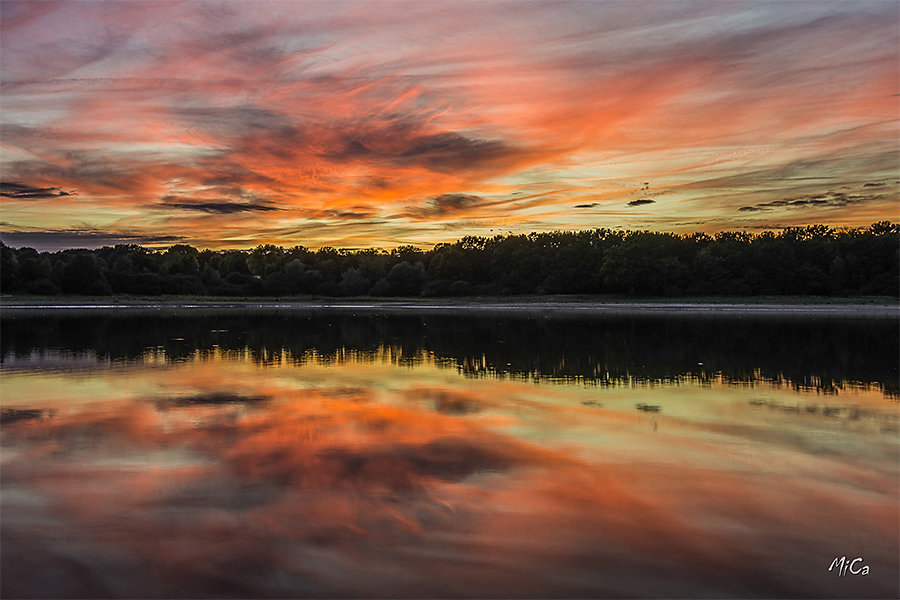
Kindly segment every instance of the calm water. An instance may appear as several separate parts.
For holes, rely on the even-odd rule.
[[[899,449],[897,320],[697,318],[403,317],[321,313],[302,314],[11,318],[2,320],[2,546],[2,597],[897,597]],[[842,555],[869,573],[840,575],[830,564]]]

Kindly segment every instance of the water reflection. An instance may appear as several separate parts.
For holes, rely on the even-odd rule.
[[[725,381],[738,383],[771,382],[834,394],[847,387],[878,389],[893,398],[900,396],[900,344],[895,320],[856,320],[755,317],[703,318],[651,317],[559,318],[354,315],[340,312],[331,314],[267,315],[139,316],[5,318],[2,323],[4,334],[0,340],[0,359],[6,368],[52,349],[115,361],[190,360],[203,353],[227,351],[263,364],[379,360],[388,353],[397,364],[413,366],[430,357],[473,377],[508,377],[533,380],[578,380],[597,385]]]
[[[357,338],[353,343],[289,321],[255,331],[247,320],[196,324],[162,320],[138,343],[116,332],[121,322],[108,323],[105,336],[91,336],[75,322],[50,325],[83,332],[66,345],[52,329],[42,343],[4,335],[2,434],[2,595],[6,597],[717,597],[892,597],[898,594],[898,406],[884,391],[884,374],[834,395],[757,380],[751,385],[734,385],[723,377],[602,387],[467,376],[458,356],[445,350],[454,331],[421,326],[419,341]],[[841,577],[827,571],[833,558],[863,556],[871,574]],[[117,337],[134,352],[113,352]],[[564,349],[555,364],[563,365],[574,349]],[[672,366],[645,367],[658,373],[678,371]],[[268,334],[286,345],[257,341]],[[817,372],[850,373],[827,365]]]

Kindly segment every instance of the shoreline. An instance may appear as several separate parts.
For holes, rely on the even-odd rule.
[[[793,301],[745,301],[645,300],[593,300],[582,298],[535,299],[531,298],[498,300],[492,299],[346,299],[262,300],[213,300],[168,298],[156,300],[129,300],[62,299],[54,301],[0,299],[0,316],[4,317],[86,313],[97,314],[134,315],[144,313],[157,314],[261,312],[266,313],[323,313],[334,312],[358,314],[477,314],[539,316],[645,316],[780,316],[900,319],[900,302],[855,302],[851,299],[838,299],[833,303]]]

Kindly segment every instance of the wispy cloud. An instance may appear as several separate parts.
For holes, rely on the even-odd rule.
[[[6,218],[20,228],[67,229],[100,210],[132,219],[134,228],[203,242],[225,239],[258,240],[261,233],[274,231],[273,218],[304,232],[303,220],[333,224],[334,242],[352,237],[354,243],[433,242],[464,233],[488,233],[493,222],[512,230],[625,225],[670,229],[701,221],[707,229],[735,228],[746,216],[802,206],[828,207],[828,218],[842,224],[863,224],[896,197],[896,91],[900,84],[900,6],[883,2],[827,3],[460,2],[294,3],[261,0],[253,3],[119,3],[115,12],[98,3],[3,3],[2,158]],[[873,201],[811,201],[844,185],[879,192]],[[67,207],[52,213],[21,210],[21,200]],[[466,231],[446,230],[447,218],[468,222]],[[822,212],[794,210],[792,219],[821,218]],[[667,197],[645,212],[628,209],[652,203],[648,195]]]

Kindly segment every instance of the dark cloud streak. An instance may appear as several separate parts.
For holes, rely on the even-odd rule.
[[[410,123],[384,125],[380,124],[368,125],[364,124],[338,134],[333,148],[322,152],[321,156],[335,162],[376,159],[395,166],[417,166],[435,172],[444,173],[468,169],[477,169],[497,164],[522,152],[502,141],[472,138],[453,131],[430,134],[417,134],[419,127]]]
[[[197,211],[212,214],[232,214],[244,212],[262,212],[281,211],[282,209],[263,202],[244,203],[238,202],[230,202],[226,200],[189,200],[183,201],[173,197],[167,197],[157,206],[160,208],[166,208]]]
[[[882,195],[871,195],[849,194],[843,192],[829,191],[822,194],[811,195],[766,202],[739,208],[737,212],[754,212],[769,211],[776,208],[834,207],[843,207],[853,204],[861,203],[879,199],[883,197]]]
[[[411,147],[398,157],[398,161],[419,164],[434,171],[443,172],[459,168],[466,168],[476,166],[480,163],[504,158],[514,152],[512,148],[501,142],[493,140],[471,139],[454,132],[448,132],[433,135],[423,136],[412,140]]]
[[[16,182],[2,182],[0,185],[0,196],[14,199],[23,200],[48,199],[73,195],[75,193],[62,191],[60,187],[39,187],[27,184]]]
[[[434,213],[443,214],[453,213],[483,203],[483,199],[477,196],[462,194],[444,194],[429,200]]]
[[[430,198],[423,207],[415,208],[396,216],[408,217],[418,219],[438,218],[457,214],[471,209],[489,206],[498,203],[491,203],[478,196],[458,193],[450,193]]]

